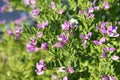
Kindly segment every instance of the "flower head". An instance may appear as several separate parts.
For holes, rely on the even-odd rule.
[[[65,30],[69,30],[69,29],[72,25],[70,22],[66,21],[67,22],[63,22],[65,23],[61,25],[62,29]]]
[[[57,39],[62,42],[67,43],[68,42],[68,38],[66,34],[64,32],[59,36],[57,36]]]
[[[41,44],[41,48],[44,50],[47,50],[48,48],[48,43],[45,42]]]
[[[107,54],[106,56],[106,53],[102,53],[101,56],[102,58],[106,58]]]
[[[40,49],[36,47],[31,44],[27,44],[26,46],[27,48],[27,52],[36,52]]]
[[[106,39],[104,37],[102,38],[98,41],[99,40],[95,40],[92,42],[96,45],[100,45],[104,43],[105,43]]]
[[[61,9],[59,11],[58,9],[58,14],[63,14],[64,11]]]
[[[102,80],[109,80],[109,77],[107,75],[103,75],[102,78]]]
[[[117,32],[117,27],[113,26],[109,26],[107,32],[108,36],[113,37],[118,37],[119,35]]]
[[[36,36],[37,38],[41,38],[43,34],[42,32],[38,32]]]
[[[36,68],[35,72],[39,75],[43,74],[46,69],[46,65],[43,60],[40,60],[39,63],[36,64]]]
[[[103,52],[105,53],[109,52],[114,51],[117,49],[113,47],[105,47],[107,48],[103,48]]]
[[[114,60],[119,60],[120,57],[116,55],[114,55],[110,58]]]
[[[32,17],[37,16],[41,13],[40,12],[39,9],[36,8],[34,9],[30,12],[31,16],[34,16]]]
[[[104,9],[109,9],[110,7],[108,2],[105,2],[104,5]]]
[[[50,7],[52,8],[50,9],[55,9],[55,2],[51,2]]]
[[[74,73],[74,68],[70,66],[68,66],[68,68],[66,70],[67,73]]]
[[[12,30],[7,30],[7,32],[8,36],[14,35],[13,34]]]
[[[64,75],[63,80],[68,80],[68,78],[69,77],[65,76]]]

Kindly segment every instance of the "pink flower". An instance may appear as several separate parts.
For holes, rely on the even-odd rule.
[[[44,50],[47,50],[48,48],[48,44],[45,42],[41,44],[41,48]]]
[[[74,68],[70,66],[68,66],[68,68],[66,70],[67,73],[74,73]]]
[[[39,23],[38,22],[36,26],[39,28],[44,28],[43,25],[42,25]]]
[[[68,77],[66,76],[64,76],[63,80],[68,80]]]
[[[32,17],[37,16],[41,13],[40,12],[39,9],[35,8],[37,9],[35,9],[30,12],[31,16],[34,16]]]
[[[37,38],[41,38],[43,34],[42,32],[38,32],[36,36]]]
[[[105,2],[104,5],[104,9],[109,9],[110,7],[108,2]]]
[[[64,11],[62,10],[58,10],[58,14],[63,14]]]
[[[58,76],[54,74],[53,73],[52,78],[54,80],[58,80]]]
[[[7,32],[8,36],[9,36],[13,35],[13,31],[11,30],[7,30]]]
[[[52,8],[50,9],[55,9],[55,2],[51,2],[50,7]]]
[[[78,14],[82,15],[84,12],[83,10],[79,10]]]
[[[39,75],[42,75],[46,69],[46,65],[43,60],[40,60],[39,63],[36,64],[36,68],[35,72]]]
[[[57,36],[57,39],[62,42],[67,43],[68,42],[68,38],[66,34],[64,32],[59,36]]]
[[[90,13],[94,12],[94,8],[91,6],[88,10],[89,14]]]
[[[119,56],[115,55],[114,55],[110,58],[114,60],[119,60]]]
[[[4,13],[7,7],[8,6],[4,5],[0,8],[0,12]]]
[[[102,58],[106,58],[107,54],[106,56],[106,53],[102,53],[101,56]]]
[[[96,45],[100,45],[104,43],[105,43],[106,39],[104,37],[102,38],[98,41],[99,40],[95,40],[92,42]]]
[[[24,4],[27,5],[31,4],[30,3],[30,0],[24,0]]]
[[[70,22],[66,21],[67,22],[63,22],[65,23],[61,25],[62,29],[65,30],[69,30],[69,29],[72,25]]]

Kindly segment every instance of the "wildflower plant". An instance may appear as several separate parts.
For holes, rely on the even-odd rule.
[[[88,0],[22,0],[18,3],[14,0],[10,3],[17,9],[22,9],[28,12],[31,17],[35,22],[31,25],[24,23],[25,21],[15,25],[15,22],[11,22],[10,26],[11,29],[7,30],[7,31],[3,29],[4,33],[5,31],[4,37],[5,37],[0,46],[6,45],[8,48],[1,48],[0,51],[2,52],[0,55],[6,54],[10,54],[9,58],[16,55],[19,61],[13,58],[13,64],[11,59],[6,61],[9,63],[5,63],[11,68],[10,69],[6,69],[7,73],[3,73],[8,77],[5,77],[0,74],[4,79],[11,79],[34,80],[38,79],[45,80],[120,80],[120,75],[119,71],[120,63],[119,59],[120,55],[120,40],[119,36],[120,32],[120,26],[119,22],[120,18],[118,13],[120,12],[119,7],[119,0],[113,1],[115,0],[92,0],[94,1]],[[17,70],[19,74],[16,75]],[[5,26],[2,23],[1,26]],[[12,67],[15,66],[15,69]],[[11,74],[12,72],[13,70],[13,74]]]

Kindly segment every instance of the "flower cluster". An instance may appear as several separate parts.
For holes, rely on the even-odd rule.
[[[37,47],[36,48],[37,42],[35,39],[36,38],[31,38],[28,44],[26,44],[27,52],[36,52],[40,49]]]

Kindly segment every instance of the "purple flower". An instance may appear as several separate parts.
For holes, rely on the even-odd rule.
[[[66,69],[67,74],[68,73],[74,73],[74,68],[70,66]]]
[[[65,30],[69,30],[69,29],[72,25],[70,22],[66,21],[67,22],[63,22],[65,23],[61,25],[62,29]]]
[[[54,47],[59,47],[63,48],[65,44],[64,42],[58,42],[54,44]]]
[[[8,6],[4,5],[0,8],[0,12],[4,13],[7,7]]]
[[[57,39],[61,42],[67,43],[68,42],[68,38],[64,32],[59,36],[57,36]]]
[[[48,44],[45,42],[41,44],[41,48],[44,50],[47,50],[48,48]]]
[[[102,80],[109,80],[109,79],[107,75],[103,75],[102,78]]]
[[[64,76],[63,80],[68,80],[68,77],[66,76]]]
[[[34,46],[38,45],[37,44],[37,42],[34,37],[30,39],[29,42]]]
[[[117,49],[113,47],[105,47],[107,48],[103,48],[103,51],[104,53],[114,51]]]
[[[36,64],[36,68],[35,72],[39,75],[43,74],[46,69],[46,65],[43,60],[40,60],[39,63]]]
[[[36,52],[40,49],[31,44],[27,44],[26,46],[27,48],[27,52]]]
[[[114,55],[110,58],[113,60],[119,60],[120,57],[116,55]]]
[[[15,27],[17,28],[14,30],[15,39],[19,39],[23,30],[22,28],[18,26],[19,27]]]
[[[86,16],[89,18],[93,18],[94,16],[94,14],[90,13],[89,10],[86,10]]]
[[[39,23],[38,22],[36,26],[39,28],[44,28],[43,25],[42,25]]]
[[[7,30],[7,32],[8,36],[14,35],[13,34],[12,30]]]
[[[32,5],[36,5],[36,0],[30,0],[30,2]]]
[[[34,16],[38,16],[40,14],[39,9],[35,8],[37,9],[32,10],[32,12],[30,13],[34,18]]]
[[[45,27],[49,25],[49,22],[47,21],[45,22],[44,22],[43,26]]]
[[[96,45],[100,45],[104,43],[105,43],[106,39],[104,37],[102,38],[98,41],[99,40],[95,40],[92,42]]]
[[[42,32],[38,32],[36,36],[37,38],[41,38],[43,34]]]
[[[106,34],[107,32],[106,28],[104,27],[106,26],[108,22],[101,22],[103,23],[99,26],[96,26],[96,29],[98,29],[102,32],[100,33]]]
[[[107,54],[106,56],[106,53],[102,53],[101,56],[102,58],[106,58]]]
[[[94,12],[94,8],[92,6],[88,9],[88,13],[90,13]]]
[[[36,26],[39,28],[44,28],[48,26],[49,24],[49,22],[47,20],[46,23],[45,21],[43,25],[39,23],[38,22]]]
[[[109,4],[110,3],[106,2],[104,4],[104,9],[109,9]]]
[[[85,36],[81,34],[80,33],[80,37],[82,40],[84,48],[86,48],[86,44],[88,39],[91,38],[92,34],[92,32],[90,32]]]
[[[63,14],[64,11],[60,9],[59,11],[58,9],[58,14]]]
[[[108,36],[113,37],[118,37],[119,35],[117,32],[117,27],[113,26],[109,26],[107,30],[107,32]]]
[[[51,2],[50,7],[52,8],[50,9],[55,9],[55,2]]]

